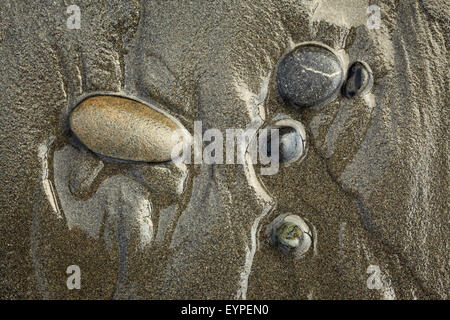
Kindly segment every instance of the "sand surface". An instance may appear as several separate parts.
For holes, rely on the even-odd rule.
[[[366,28],[368,0],[150,1],[80,1],[81,30],[67,29],[67,5],[61,1],[0,1],[0,299],[64,298],[171,299],[178,298],[217,299],[447,299],[449,290],[449,86],[448,61],[450,6],[446,0],[403,1],[387,0],[369,1],[381,8],[380,30]],[[304,123],[307,136],[307,155],[300,161],[281,167],[277,175],[261,176],[258,169],[248,165],[187,165],[114,162],[79,147],[70,136],[67,119],[79,96],[99,91],[109,91],[157,102],[192,133],[194,121],[203,121],[204,130],[269,126],[280,115]],[[358,59],[371,66],[375,80],[370,94],[353,100],[340,97],[328,104],[299,111],[278,98],[274,76],[279,58],[300,42],[317,41],[333,48],[347,66]],[[299,260],[270,246],[266,228],[276,216],[289,212],[303,217],[313,229],[313,247]],[[78,264],[82,273],[82,290],[68,290],[66,268]],[[375,265],[380,271],[381,286],[372,290],[366,285]]]

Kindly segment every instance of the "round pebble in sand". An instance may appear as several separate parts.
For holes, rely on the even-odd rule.
[[[302,108],[310,107],[330,101],[336,96],[343,82],[344,74],[341,61],[339,57],[327,47],[319,44],[309,44],[300,45],[296,47],[291,51],[283,56],[278,66],[276,77],[276,81],[279,94],[286,101],[295,107]]]

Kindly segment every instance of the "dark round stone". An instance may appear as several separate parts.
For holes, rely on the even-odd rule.
[[[305,44],[298,46],[288,53],[283,56],[278,66],[276,77],[277,87],[280,95],[284,100],[297,107],[304,108],[320,104],[331,100],[339,90],[343,81],[344,73],[340,59],[330,50],[324,46],[317,44]]]
[[[349,70],[348,74],[347,79],[343,87],[343,93],[346,97],[351,98],[357,96],[361,96],[367,93],[371,88],[373,84],[373,76],[371,71],[368,65],[362,62],[357,62],[353,63]]]
[[[282,163],[288,162],[300,156],[304,151],[304,143],[302,137],[298,131],[291,127],[283,127],[279,129],[278,141],[279,161]],[[267,156],[271,157],[272,149],[272,139],[268,139],[267,144]]]

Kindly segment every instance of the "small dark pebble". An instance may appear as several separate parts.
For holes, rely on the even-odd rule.
[[[279,139],[278,143],[279,147],[279,160],[281,163],[288,162],[297,157],[304,151],[304,147],[302,138],[298,132],[294,129],[289,127],[284,127],[279,129]],[[268,156],[271,156],[271,141],[269,139],[267,148]]]
[[[342,91],[343,95],[349,98],[363,95],[370,91],[372,87],[373,83],[373,76],[369,66],[366,64],[360,61],[353,63],[349,70],[347,78]]]

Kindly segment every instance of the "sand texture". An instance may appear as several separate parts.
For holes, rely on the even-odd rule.
[[[381,9],[380,29],[367,28],[369,0],[146,1],[130,0],[78,1],[81,12],[81,29],[67,29],[67,4],[62,1],[25,1],[1,0],[0,11],[0,299],[448,299],[449,287],[449,79],[450,3],[445,0],[402,1],[394,0],[370,0]],[[116,161],[93,152],[80,145],[70,129],[69,115],[81,97],[98,92],[111,92],[161,106],[167,114],[192,133],[194,121],[202,121],[203,129],[265,127],[281,117],[301,122],[306,130],[306,157],[281,167],[276,175],[261,175],[258,167],[245,164],[183,164]],[[295,108],[280,98],[275,80],[279,59],[298,44],[311,41],[329,46],[341,59],[344,71],[357,59],[368,64],[373,71],[373,87],[367,95],[349,99],[340,94],[331,102],[307,108]],[[277,216],[288,213],[299,215],[309,224],[312,234],[311,248],[300,258],[285,254],[271,245],[266,229]],[[81,270],[81,290],[68,290],[66,268],[77,264]],[[380,271],[380,287],[370,289],[367,282],[375,265]],[[99,149],[133,159],[133,155],[115,148],[113,143]],[[155,160],[167,160],[167,153],[160,159],[153,148],[145,156]],[[121,135],[113,126],[101,139]]]

